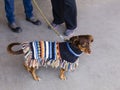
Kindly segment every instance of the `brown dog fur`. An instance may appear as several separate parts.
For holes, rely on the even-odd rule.
[[[93,36],[91,35],[78,35],[80,36],[75,36],[71,37],[68,41],[69,42],[73,45],[78,49],[85,53],[90,54],[91,52],[90,46],[93,41]],[[12,50],[12,47],[16,45],[20,45],[22,43],[17,43],[19,42],[15,43],[12,43],[8,45],[7,50],[8,52],[14,55],[23,54],[23,50],[21,49],[17,51]],[[37,81],[41,79],[37,76],[35,70],[36,72],[36,68],[30,67],[28,67],[25,63],[24,65],[28,72],[29,71],[31,73],[35,81],[36,79]],[[61,68],[60,71],[60,79],[62,80],[66,80],[65,71],[65,70]]]

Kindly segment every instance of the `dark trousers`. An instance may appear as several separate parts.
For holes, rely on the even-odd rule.
[[[5,10],[7,19],[9,23],[11,23],[15,22],[14,8],[14,0],[4,0],[5,6]],[[25,11],[26,17],[29,18],[33,16],[33,12],[32,14],[33,9],[32,5],[31,0],[23,0],[23,3]]]
[[[61,24],[61,23],[65,22],[66,28],[69,29],[73,30],[74,29],[77,27],[77,11],[76,4],[75,0],[51,0],[52,7],[53,17],[54,18],[53,23],[57,24]]]

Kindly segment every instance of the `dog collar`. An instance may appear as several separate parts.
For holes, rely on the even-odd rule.
[[[74,56],[79,57],[81,53],[79,54],[75,53],[71,48],[68,42],[67,41],[67,45],[68,49]]]

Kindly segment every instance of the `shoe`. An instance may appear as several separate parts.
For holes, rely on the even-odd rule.
[[[17,24],[15,22],[11,24],[8,24],[9,27],[13,32],[18,33],[22,32],[22,31],[21,27],[17,26]]]
[[[32,17],[30,18],[26,18],[26,20],[34,24],[35,25],[41,25],[41,21],[35,18],[36,17]]]
[[[67,29],[64,33],[65,36],[68,36],[73,34],[74,30]]]
[[[52,25],[55,30],[60,24],[51,23],[51,25]],[[52,29],[51,26],[47,26],[49,27],[47,28],[51,30]]]

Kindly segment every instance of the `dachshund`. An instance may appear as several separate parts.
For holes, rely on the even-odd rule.
[[[75,70],[75,69],[78,65],[79,57],[82,52],[87,53],[85,54],[90,54],[91,52],[90,46],[93,41],[93,36],[91,35],[77,35],[79,36],[74,36],[69,39],[68,41],[60,42],[42,41],[36,41],[20,43],[19,42],[15,42],[8,45],[7,50],[10,53],[14,55],[24,54],[25,61],[24,64],[25,68],[31,73],[34,79],[34,80],[39,81],[40,79],[41,78],[37,76],[36,72],[37,71],[35,70],[42,66],[48,67],[46,66],[52,66],[54,68],[60,67],[60,72],[59,76],[61,80],[66,80],[65,72],[67,71],[71,71]],[[14,46],[18,46],[20,45],[23,47],[20,49],[15,51],[13,48]]]

